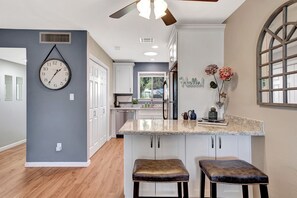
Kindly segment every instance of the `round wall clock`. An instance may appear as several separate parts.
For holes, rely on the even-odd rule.
[[[40,80],[45,87],[52,90],[57,90],[65,88],[69,83],[71,79],[71,72],[70,68],[65,61],[57,59],[49,59],[42,64],[40,68]]]

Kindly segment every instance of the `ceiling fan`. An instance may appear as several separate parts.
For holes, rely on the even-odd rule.
[[[160,0],[136,0],[136,1],[128,5],[114,13],[109,16],[109,17],[118,19],[122,17],[136,8],[139,9],[139,3],[142,3],[142,1],[146,1],[150,2],[148,6],[150,10],[150,4],[153,3],[157,3],[155,2]],[[155,9],[155,12],[156,18],[162,18],[162,19],[166,26],[172,25],[172,24],[176,23],[176,19],[175,18],[172,14],[167,7],[167,3],[164,1],[166,5],[165,9],[166,9],[161,16],[157,16],[156,11]],[[211,2],[216,2],[219,0],[181,0],[184,1],[194,1]],[[141,14],[139,15],[149,19],[150,11],[149,9],[149,13],[145,12],[147,16],[140,15],[143,13],[139,13]],[[155,6],[156,8],[156,5]]]

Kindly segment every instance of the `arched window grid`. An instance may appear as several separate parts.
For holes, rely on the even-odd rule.
[[[291,0],[284,4],[272,14],[265,24],[259,36],[257,48],[257,101],[259,105],[283,106],[292,107],[297,107],[297,52],[296,52],[288,56],[288,47],[290,44],[297,45],[297,37],[294,36],[297,31],[297,14],[296,17],[296,21],[288,21],[288,7],[297,2],[297,0]],[[269,28],[276,18],[280,16],[281,13],[282,24],[276,27],[275,32]],[[289,75],[291,82],[293,77],[294,83],[296,80],[296,85],[292,86],[287,85],[291,83],[287,80]],[[296,63],[296,68],[291,71],[286,70],[289,67],[295,67]],[[271,37],[270,40],[265,37]],[[266,47],[263,51],[263,45]],[[290,65],[292,61],[294,65]]]

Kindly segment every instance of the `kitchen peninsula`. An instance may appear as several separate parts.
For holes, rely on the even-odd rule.
[[[143,107],[139,105],[125,105],[127,106],[116,107],[112,107],[110,108],[111,112],[111,135],[114,136],[118,135],[122,136],[118,132],[119,130],[124,124],[128,119],[161,119],[163,118],[162,113],[162,107],[159,105],[155,105],[152,107]]]
[[[191,197],[199,197],[200,175],[200,169],[198,163],[200,159],[226,159],[239,158],[251,163],[251,136],[264,136],[263,126],[263,122],[255,120],[247,119],[234,116],[225,116],[228,122],[228,126],[218,126],[202,124],[196,121],[188,120],[156,120],[148,119],[128,120],[119,131],[125,136],[124,141],[124,174],[125,185],[124,187],[125,197],[132,197],[133,184],[132,179],[132,174],[134,161],[139,158],[150,159],[167,159],[176,158],[182,160],[190,174],[189,191]],[[144,196],[173,196],[177,194],[175,184],[151,183],[142,183],[140,187],[140,193]],[[238,186],[224,184],[218,187],[219,196],[224,197],[240,197],[242,189]],[[209,193],[207,189],[206,194]]]

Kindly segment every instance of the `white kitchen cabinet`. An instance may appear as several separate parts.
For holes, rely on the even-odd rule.
[[[156,147],[155,142],[156,144],[155,137],[156,136],[144,135],[133,135],[132,142],[132,162],[130,166],[131,171],[133,168],[134,163],[136,159],[155,159],[155,155]],[[155,183],[149,182],[151,183],[144,182],[140,182],[140,190],[139,192],[140,196],[154,196],[155,194]],[[133,189],[132,175],[132,171],[131,174],[129,178],[131,179],[131,189]],[[127,197],[132,197],[132,193],[131,196],[124,196]]]
[[[114,93],[123,94],[133,94],[133,71],[134,63],[115,63],[113,64],[114,68],[114,74],[115,86]]]
[[[138,110],[136,115],[136,119],[163,119],[162,110],[163,109],[141,109],[143,110]]]
[[[155,154],[156,159],[178,159],[182,160],[185,165],[185,136],[183,135],[171,135],[169,136],[155,136],[156,140],[156,156]],[[175,183],[156,183],[156,196],[176,196],[177,194],[177,184]]]
[[[206,159],[242,159],[248,162],[252,161],[251,160],[251,141],[250,136],[243,136],[221,135],[186,135],[186,166],[190,174],[189,193],[191,197],[200,197],[200,173],[199,160]],[[232,198],[241,197],[241,185],[236,185],[218,184],[218,196]],[[206,178],[206,196],[209,196],[209,182]],[[252,195],[252,193],[249,194]]]
[[[132,197],[133,187],[132,174],[134,162],[137,159],[180,159],[185,163],[185,135],[168,135],[164,136],[152,135],[125,135],[125,156],[132,156],[131,161],[129,158],[129,163],[125,164],[125,182],[125,197]],[[177,196],[177,187],[176,183],[152,183],[140,182],[140,192],[139,190],[141,196]],[[127,145],[126,142],[130,142]]]

